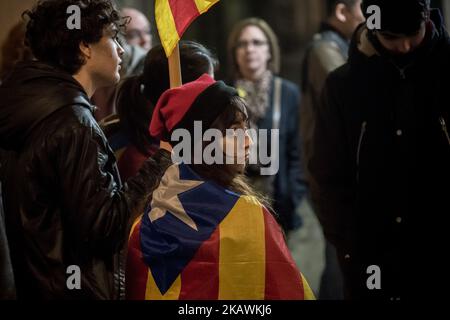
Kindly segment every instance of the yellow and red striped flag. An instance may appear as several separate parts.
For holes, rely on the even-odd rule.
[[[167,57],[169,57],[180,40],[185,31],[188,27],[197,17],[206,12],[220,0],[155,0],[155,14],[156,22],[162,45],[164,47]]]
[[[158,188],[154,191],[151,204],[144,215],[136,220],[131,232],[128,245],[127,276],[127,299],[134,300],[315,300],[314,295],[306,280],[298,269],[285,242],[281,229],[270,212],[254,198],[237,194],[199,176],[187,164],[172,165],[164,175]]]

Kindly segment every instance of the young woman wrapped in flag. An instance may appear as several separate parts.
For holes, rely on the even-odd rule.
[[[130,235],[127,266],[127,298],[141,300],[168,300],[172,299],[203,300],[266,300],[284,299],[291,300],[314,299],[311,289],[297,268],[287,247],[280,227],[274,217],[248,185],[243,177],[245,166],[237,157],[237,151],[234,164],[184,164],[174,164],[167,169],[158,186],[154,191],[146,212],[135,222]],[[223,150],[227,150],[226,145],[230,141],[225,129],[246,130],[247,113],[245,103],[238,95],[237,91],[221,82],[216,82],[209,75],[204,75],[197,80],[167,91],[162,95],[155,109],[149,131],[154,137],[167,141],[175,148],[177,142],[172,139],[172,133],[178,129],[184,129],[194,137],[194,123],[199,120],[202,124],[202,135],[209,128],[221,130],[223,137]],[[243,146],[247,160],[251,141],[250,137],[246,134]],[[203,151],[212,142],[201,142]]]

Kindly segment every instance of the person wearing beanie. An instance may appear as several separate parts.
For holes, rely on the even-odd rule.
[[[136,300],[187,299],[192,300],[243,299],[247,300],[262,299],[314,299],[313,295],[305,279],[298,270],[285,242],[281,228],[262,198],[258,197],[244,179],[245,164],[239,161],[238,153],[229,154],[226,145],[232,141],[248,155],[251,140],[246,131],[247,114],[245,102],[239,97],[235,89],[213,79],[205,74],[198,79],[167,91],[161,97],[156,105],[150,126],[150,134],[156,138],[169,142],[175,150],[179,142],[175,138],[178,131],[187,132],[194,136],[196,132],[195,123],[202,123],[202,136],[209,128],[218,130],[224,157],[233,157],[235,161],[208,164],[203,160],[192,165],[187,162],[175,163],[167,169],[153,193],[147,209],[134,225],[129,239],[127,269],[127,299]],[[211,143],[194,137],[193,145],[201,142],[201,155]],[[226,134],[227,129],[244,134],[243,144],[239,144],[237,136]],[[195,148],[191,148],[191,160],[195,155]]]
[[[378,30],[365,24],[358,28],[352,39],[348,62],[330,74],[326,81],[318,111],[315,117],[316,125],[313,141],[313,153],[308,165],[311,175],[312,196],[327,239],[336,246],[343,274],[347,298],[393,300],[422,299],[425,295],[433,297],[447,275],[440,261],[444,253],[446,240],[443,220],[450,211],[448,196],[450,192],[450,105],[448,101],[448,89],[450,85],[450,41],[439,10],[430,8],[428,0],[363,0],[362,7],[367,19],[371,18],[369,7],[376,6],[380,9],[381,24]]]

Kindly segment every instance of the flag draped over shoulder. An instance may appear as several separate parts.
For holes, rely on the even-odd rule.
[[[153,196],[151,205],[143,216],[136,221],[132,229],[129,240],[127,268],[127,299],[146,300],[236,300],[315,299],[306,281],[298,270],[286,245],[280,228],[270,213],[252,197],[240,196],[210,181],[204,181],[186,164],[172,166],[167,170]]]
[[[155,0],[155,14],[156,22],[162,44],[165,50],[167,57],[171,55],[175,47],[190,24],[194,20],[200,15],[206,12],[206,11],[220,0]]]

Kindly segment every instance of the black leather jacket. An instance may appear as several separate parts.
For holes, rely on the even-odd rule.
[[[4,215],[2,199],[2,185],[0,179],[0,300],[11,300],[16,298],[15,290],[15,286],[12,268],[9,251],[9,247],[6,235]],[[1,162],[0,164],[0,177],[1,175]]]
[[[120,276],[119,253],[127,238],[127,227],[133,215],[139,214],[147,197],[156,185],[170,161],[169,155],[161,151],[147,161],[137,176],[129,180],[126,186],[122,186],[117,169],[114,155],[102,131],[93,117],[93,108],[81,85],[70,75],[38,62],[29,62],[18,65],[14,73],[8,77],[0,87],[0,148],[7,150],[9,161],[2,160],[6,173],[3,183],[3,197],[6,215],[6,226],[19,299],[118,299],[123,289],[123,280]],[[81,271],[81,290],[68,290],[66,283],[68,278],[67,267],[77,265]]]

